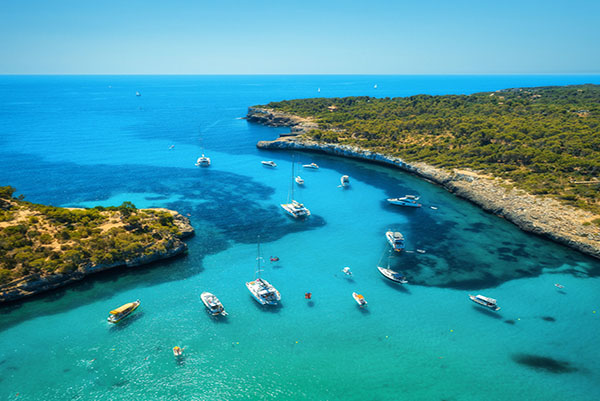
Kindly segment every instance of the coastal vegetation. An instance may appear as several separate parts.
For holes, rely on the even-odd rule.
[[[258,107],[307,118],[319,125],[303,135],[319,142],[358,146],[371,151],[399,157],[408,162],[421,161],[437,167],[452,169],[466,169],[507,179],[515,186],[536,195],[552,196],[564,202],[596,213],[600,211],[600,86],[591,84],[559,87],[520,88],[464,95],[450,95],[438,96],[420,95],[401,98],[375,98],[366,96],[337,98],[320,98],[289,100],[271,103]]]
[[[14,197],[15,188],[8,186],[0,187],[0,285],[30,275],[44,276],[82,271],[91,266],[118,264],[142,256],[167,251],[174,237],[182,235],[172,214],[165,210],[138,209],[128,201],[117,207],[97,207],[89,209],[62,208],[31,203]]]

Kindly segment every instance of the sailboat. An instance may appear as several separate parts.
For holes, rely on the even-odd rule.
[[[292,176],[291,192],[290,190],[291,196],[288,197],[288,203],[281,204],[281,207],[290,215],[295,218],[304,218],[310,216],[310,211],[301,203],[297,202],[294,198],[294,179],[295,181],[294,174],[294,160],[292,160]]]
[[[261,265],[262,258],[260,255],[260,236],[257,246],[257,264],[256,277],[254,281],[245,283],[248,289],[256,300],[258,302],[262,305],[276,305],[280,301],[281,297],[277,289],[268,282],[260,277],[260,274],[262,270]]]
[[[196,166],[201,167],[206,167],[210,166],[211,162],[211,159],[204,154],[204,148],[202,145],[202,153],[201,157],[198,158],[196,163],[195,164]],[[202,142],[202,137],[200,137],[200,142]]]
[[[391,269],[390,270],[390,265],[391,251],[389,251],[387,267],[381,267],[379,262],[377,267],[380,273],[387,279],[397,283],[404,284],[408,283],[405,276]]]

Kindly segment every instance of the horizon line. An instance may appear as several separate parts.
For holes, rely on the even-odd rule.
[[[556,72],[548,73],[532,73],[527,73],[182,73],[184,74],[176,73],[0,73],[0,76],[514,76],[518,75],[541,76],[559,75],[564,76],[571,76],[600,75],[600,72],[591,72],[587,73],[577,72],[560,73]]]

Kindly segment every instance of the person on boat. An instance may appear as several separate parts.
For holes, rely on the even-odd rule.
[[[308,292],[306,293],[305,294],[305,299],[311,299],[312,293]]]
[[[276,257],[271,256],[270,259],[271,262],[274,262],[279,261],[279,257],[274,256]]]

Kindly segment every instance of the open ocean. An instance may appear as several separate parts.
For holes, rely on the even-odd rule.
[[[256,141],[274,139],[287,129],[262,127],[243,120],[248,106],[286,99],[362,95],[390,97],[424,94],[465,94],[513,87],[600,83],[600,76],[502,76],[0,76],[0,185],[13,185],[28,201],[63,206],[119,205],[127,199],[139,207],[167,207],[189,216],[196,230],[187,255],[148,266],[101,273],[75,285],[0,308],[0,400],[465,400],[599,400],[600,392],[600,261],[528,234],[429,183],[391,168],[323,155],[296,153],[296,163],[317,162],[319,170],[296,169],[307,183],[295,193],[314,213],[307,221],[291,221],[278,205],[286,200],[290,183],[292,153],[257,150]],[[398,286],[384,279],[375,268],[387,245],[383,234],[389,227],[404,233],[408,252],[394,257],[391,264],[409,277],[427,277],[427,284]],[[257,235],[261,235],[264,276],[283,294],[280,307],[259,307],[244,285],[254,277]],[[230,314],[224,319],[209,318],[198,296],[204,291],[216,293]],[[116,326],[105,321],[110,309],[140,298],[139,311]],[[415,210],[389,206],[384,199],[418,193],[425,207]],[[501,311],[489,312],[469,301],[469,292],[497,298]],[[209,169],[193,166],[203,147],[213,161]],[[369,306],[361,310],[351,297],[353,290],[364,295]],[[176,362],[171,351],[176,344],[184,348],[184,359]],[[350,175],[350,189],[337,187],[342,174]],[[277,169],[264,168],[260,160],[275,160]],[[355,275],[349,280],[340,270],[349,265]],[[310,303],[304,297],[305,291],[314,294]],[[279,256],[280,262],[269,262],[269,256]]]

